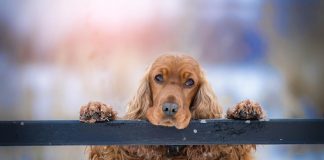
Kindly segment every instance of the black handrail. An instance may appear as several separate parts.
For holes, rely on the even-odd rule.
[[[82,123],[76,120],[32,121],[0,121],[0,146],[19,146],[78,145],[137,145],[141,144],[146,145],[190,145],[213,144],[324,144],[324,119],[272,119],[264,121],[249,121],[218,119],[210,119],[206,120],[193,120],[187,128],[180,130],[173,127],[169,127],[155,126],[146,121],[132,120],[133,121],[119,120],[108,122],[90,124]]]

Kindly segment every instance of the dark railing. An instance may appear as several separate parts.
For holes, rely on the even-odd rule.
[[[134,121],[119,120],[108,122],[90,124],[82,123],[76,120],[32,121],[0,121],[0,146],[16,146],[61,145],[126,145],[133,144],[137,145],[141,144],[154,145],[181,145],[216,144],[324,144],[324,119],[272,119],[265,121],[256,121],[226,120],[225,119],[219,120],[210,119],[206,120],[193,120],[188,127],[181,130],[171,127],[154,126],[146,121]]]

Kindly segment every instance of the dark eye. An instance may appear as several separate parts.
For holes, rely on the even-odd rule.
[[[157,74],[159,75],[156,75],[154,79],[155,79],[156,82],[161,83],[163,82],[163,76],[161,74]]]
[[[192,79],[188,79],[185,83],[186,88],[187,87],[190,87],[194,85],[194,80]]]

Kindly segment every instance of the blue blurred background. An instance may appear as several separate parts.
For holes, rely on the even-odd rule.
[[[212,84],[222,105],[225,109],[248,97],[261,103],[267,112],[269,118],[324,118],[324,99],[322,95],[324,91],[324,61],[324,2],[319,0],[271,0],[264,1],[254,0],[201,0],[177,1],[171,0],[157,1],[141,0],[137,1],[125,0],[114,1],[94,0],[65,1],[61,0],[30,0],[18,1],[0,0],[0,120],[78,119],[79,106],[91,100],[97,100],[113,105],[121,117],[125,112],[126,103],[133,96],[146,67],[160,54],[174,52],[188,54],[198,59],[206,71],[209,80]],[[0,159],[24,160],[39,159],[86,159],[83,146],[64,146],[59,147],[0,147]],[[324,145],[264,145],[258,147],[256,154],[257,159],[267,160],[282,159],[315,160],[324,159]]]

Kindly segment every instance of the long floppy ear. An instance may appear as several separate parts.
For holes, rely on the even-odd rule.
[[[125,117],[127,119],[145,119],[145,113],[152,103],[152,99],[150,86],[149,81],[149,72],[151,67],[148,67],[148,68],[140,84],[136,94],[133,98],[129,103],[127,109],[127,111]]]
[[[207,80],[206,79],[204,73],[200,73],[202,74],[202,82],[197,92],[191,107],[192,111],[192,115],[193,119],[203,119],[218,118],[222,118],[222,109],[220,105],[218,103],[217,98],[211,86]]]

